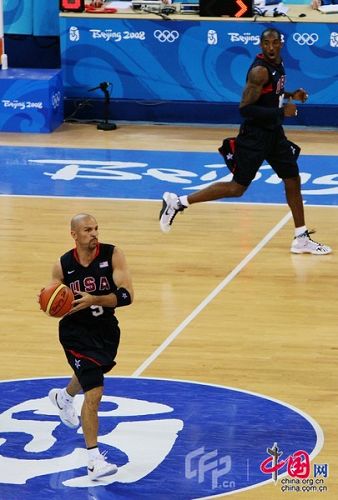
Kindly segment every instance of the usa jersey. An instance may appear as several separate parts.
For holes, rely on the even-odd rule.
[[[60,260],[64,278],[64,283],[74,292],[75,299],[79,291],[99,296],[113,293],[118,289],[112,278],[112,257],[114,249],[114,245],[99,243],[97,249],[96,254],[92,262],[86,267],[81,265],[77,257],[77,253],[76,249],[72,249],[63,255]],[[98,306],[94,305],[63,318],[60,322],[77,322],[88,325],[92,324],[96,324],[102,320],[106,321],[114,316],[114,308]]]
[[[283,105],[285,83],[286,77],[283,63],[282,61],[276,65],[265,60],[263,54],[258,54],[248,70],[248,75],[252,68],[259,66],[263,66],[268,70],[269,78],[267,83],[263,86],[260,97],[254,104],[270,108],[281,108]]]

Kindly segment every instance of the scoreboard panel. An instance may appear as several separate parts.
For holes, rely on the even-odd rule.
[[[224,15],[227,16],[236,18],[249,17],[253,17],[253,0],[199,0],[200,12],[200,16],[205,17],[220,17]]]

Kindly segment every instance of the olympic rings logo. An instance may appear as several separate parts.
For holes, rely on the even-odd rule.
[[[319,37],[317,33],[310,33],[312,34],[306,33],[294,33],[293,36],[293,40],[300,45],[306,45],[310,46],[316,43],[319,39]]]
[[[54,93],[53,93],[51,98],[52,104],[53,109],[55,109],[59,107],[60,106],[61,98],[61,93],[62,92],[58,91]]]
[[[155,30],[153,34],[156,39],[160,42],[162,43],[166,42],[171,43],[175,42],[179,37],[179,33],[175,30],[171,31],[167,30]]]

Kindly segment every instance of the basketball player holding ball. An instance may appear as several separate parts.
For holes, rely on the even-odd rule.
[[[84,400],[81,412],[81,423],[88,452],[88,475],[93,480],[112,475],[117,471],[117,466],[113,463],[108,462],[104,454],[100,453],[97,442],[98,432],[98,410],[103,393],[104,375],[114,367],[119,342],[120,332],[115,312],[115,308],[130,305],[133,300],[133,290],[131,278],[123,252],[114,245],[98,243],[98,225],[95,218],[88,214],[80,213],[71,219],[71,235],[75,241],[75,248],[65,253],[53,267],[52,281],[64,283],[73,291],[75,297],[72,310],[59,321],[59,337],[68,361],[74,373],[66,388],[60,389],[52,389],[49,393],[49,398],[58,409],[62,422],[69,427],[76,428],[80,425],[79,418],[73,405],[74,396],[83,390]]]

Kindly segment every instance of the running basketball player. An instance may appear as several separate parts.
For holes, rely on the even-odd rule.
[[[71,234],[75,241],[75,248],[65,253],[53,267],[52,280],[64,283],[71,288],[75,296],[71,312],[64,316],[59,323],[59,338],[68,361],[73,370],[73,376],[66,388],[60,389],[52,389],[49,393],[49,397],[58,410],[62,422],[68,427],[77,428],[80,424],[79,418],[73,405],[73,398],[83,390],[84,400],[81,411],[81,423],[88,453],[88,474],[91,479],[96,480],[116,473],[118,467],[113,463],[109,463],[98,447],[98,410],[103,393],[104,375],[113,368],[119,343],[120,331],[114,309],[132,304],[133,290],[131,278],[123,252],[113,245],[98,242],[98,224],[93,216],[86,214],[78,214],[71,219]]]
[[[313,240],[305,224],[304,211],[297,160],[300,148],[286,139],[282,124],[285,117],[297,116],[297,109],[292,99],[305,102],[309,96],[302,87],[293,92],[284,91],[285,73],[280,51],[283,45],[281,33],[272,27],[261,33],[260,42],[262,53],[256,56],[248,71],[246,84],[240,104],[240,112],[244,119],[236,139],[230,145],[229,140],[225,140],[220,151],[229,166],[229,157],[232,157],[231,168],[233,175],[231,182],[216,182],[201,190],[188,195],[180,196],[168,192],[164,193],[162,208],[160,212],[160,226],[163,232],[169,231],[177,213],[182,211],[192,204],[225,198],[242,196],[255,177],[257,172],[263,161],[267,160],[276,173],[284,181],[286,199],[292,213],[295,229],[294,238],[291,245],[291,252],[299,254],[306,253],[322,255],[331,253],[331,248]],[[289,98],[288,102],[284,103],[284,98]]]

